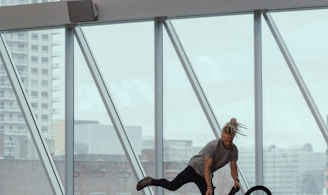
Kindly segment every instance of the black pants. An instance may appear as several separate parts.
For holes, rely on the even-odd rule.
[[[184,170],[177,175],[172,181],[168,181],[167,179],[153,179],[151,185],[156,186],[160,186],[169,190],[174,191],[181,187],[183,185],[190,182],[194,182],[196,184],[200,191],[202,195],[205,195],[207,189],[207,185],[204,177],[201,176],[195,172],[191,166],[187,166]],[[214,191],[213,190],[213,195],[214,195]]]

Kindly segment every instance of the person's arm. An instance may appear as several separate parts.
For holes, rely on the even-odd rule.
[[[204,171],[204,175],[207,186],[206,195],[213,195],[213,191],[212,176],[211,170],[213,162],[213,159],[207,156],[205,156]]]
[[[236,160],[232,160],[231,163],[231,175],[234,181],[234,187],[240,188],[240,184],[238,176],[238,169]]]

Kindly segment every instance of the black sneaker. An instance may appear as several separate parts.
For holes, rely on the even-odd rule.
[[[136,187],[136,188],[138,191],[142,189],[147,186],[151,185],[152,179],[153,178],[146,176],[148,177],[146,177],[139,181]]]

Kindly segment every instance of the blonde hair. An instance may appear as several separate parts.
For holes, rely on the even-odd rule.
[[[236,136],[234,135],[239,134],[245,136],[243,133],[242,134],[240,128],[245,128],[246,130],[246,126],[240,123],[238,123],[236,118],[231,118],[229,122],[225,124],[225,125],[222,130],[222,134],[224,132],[233,136]]]

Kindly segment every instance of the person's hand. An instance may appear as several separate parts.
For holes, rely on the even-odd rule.
[[[235,179],[234,182],[234,188],[236,188],[240,189],[240,183],[238,179]]]
[[[213,195],[213,188],[207,188],[206,193],[205,195]]]
[[[206,193],[205,195],[213,195],[213,188],[207,188]]]
[[[235,192],[236,194],[239,190],[239,188],[233,187],[232,187],[228,195],[235,195]]]

